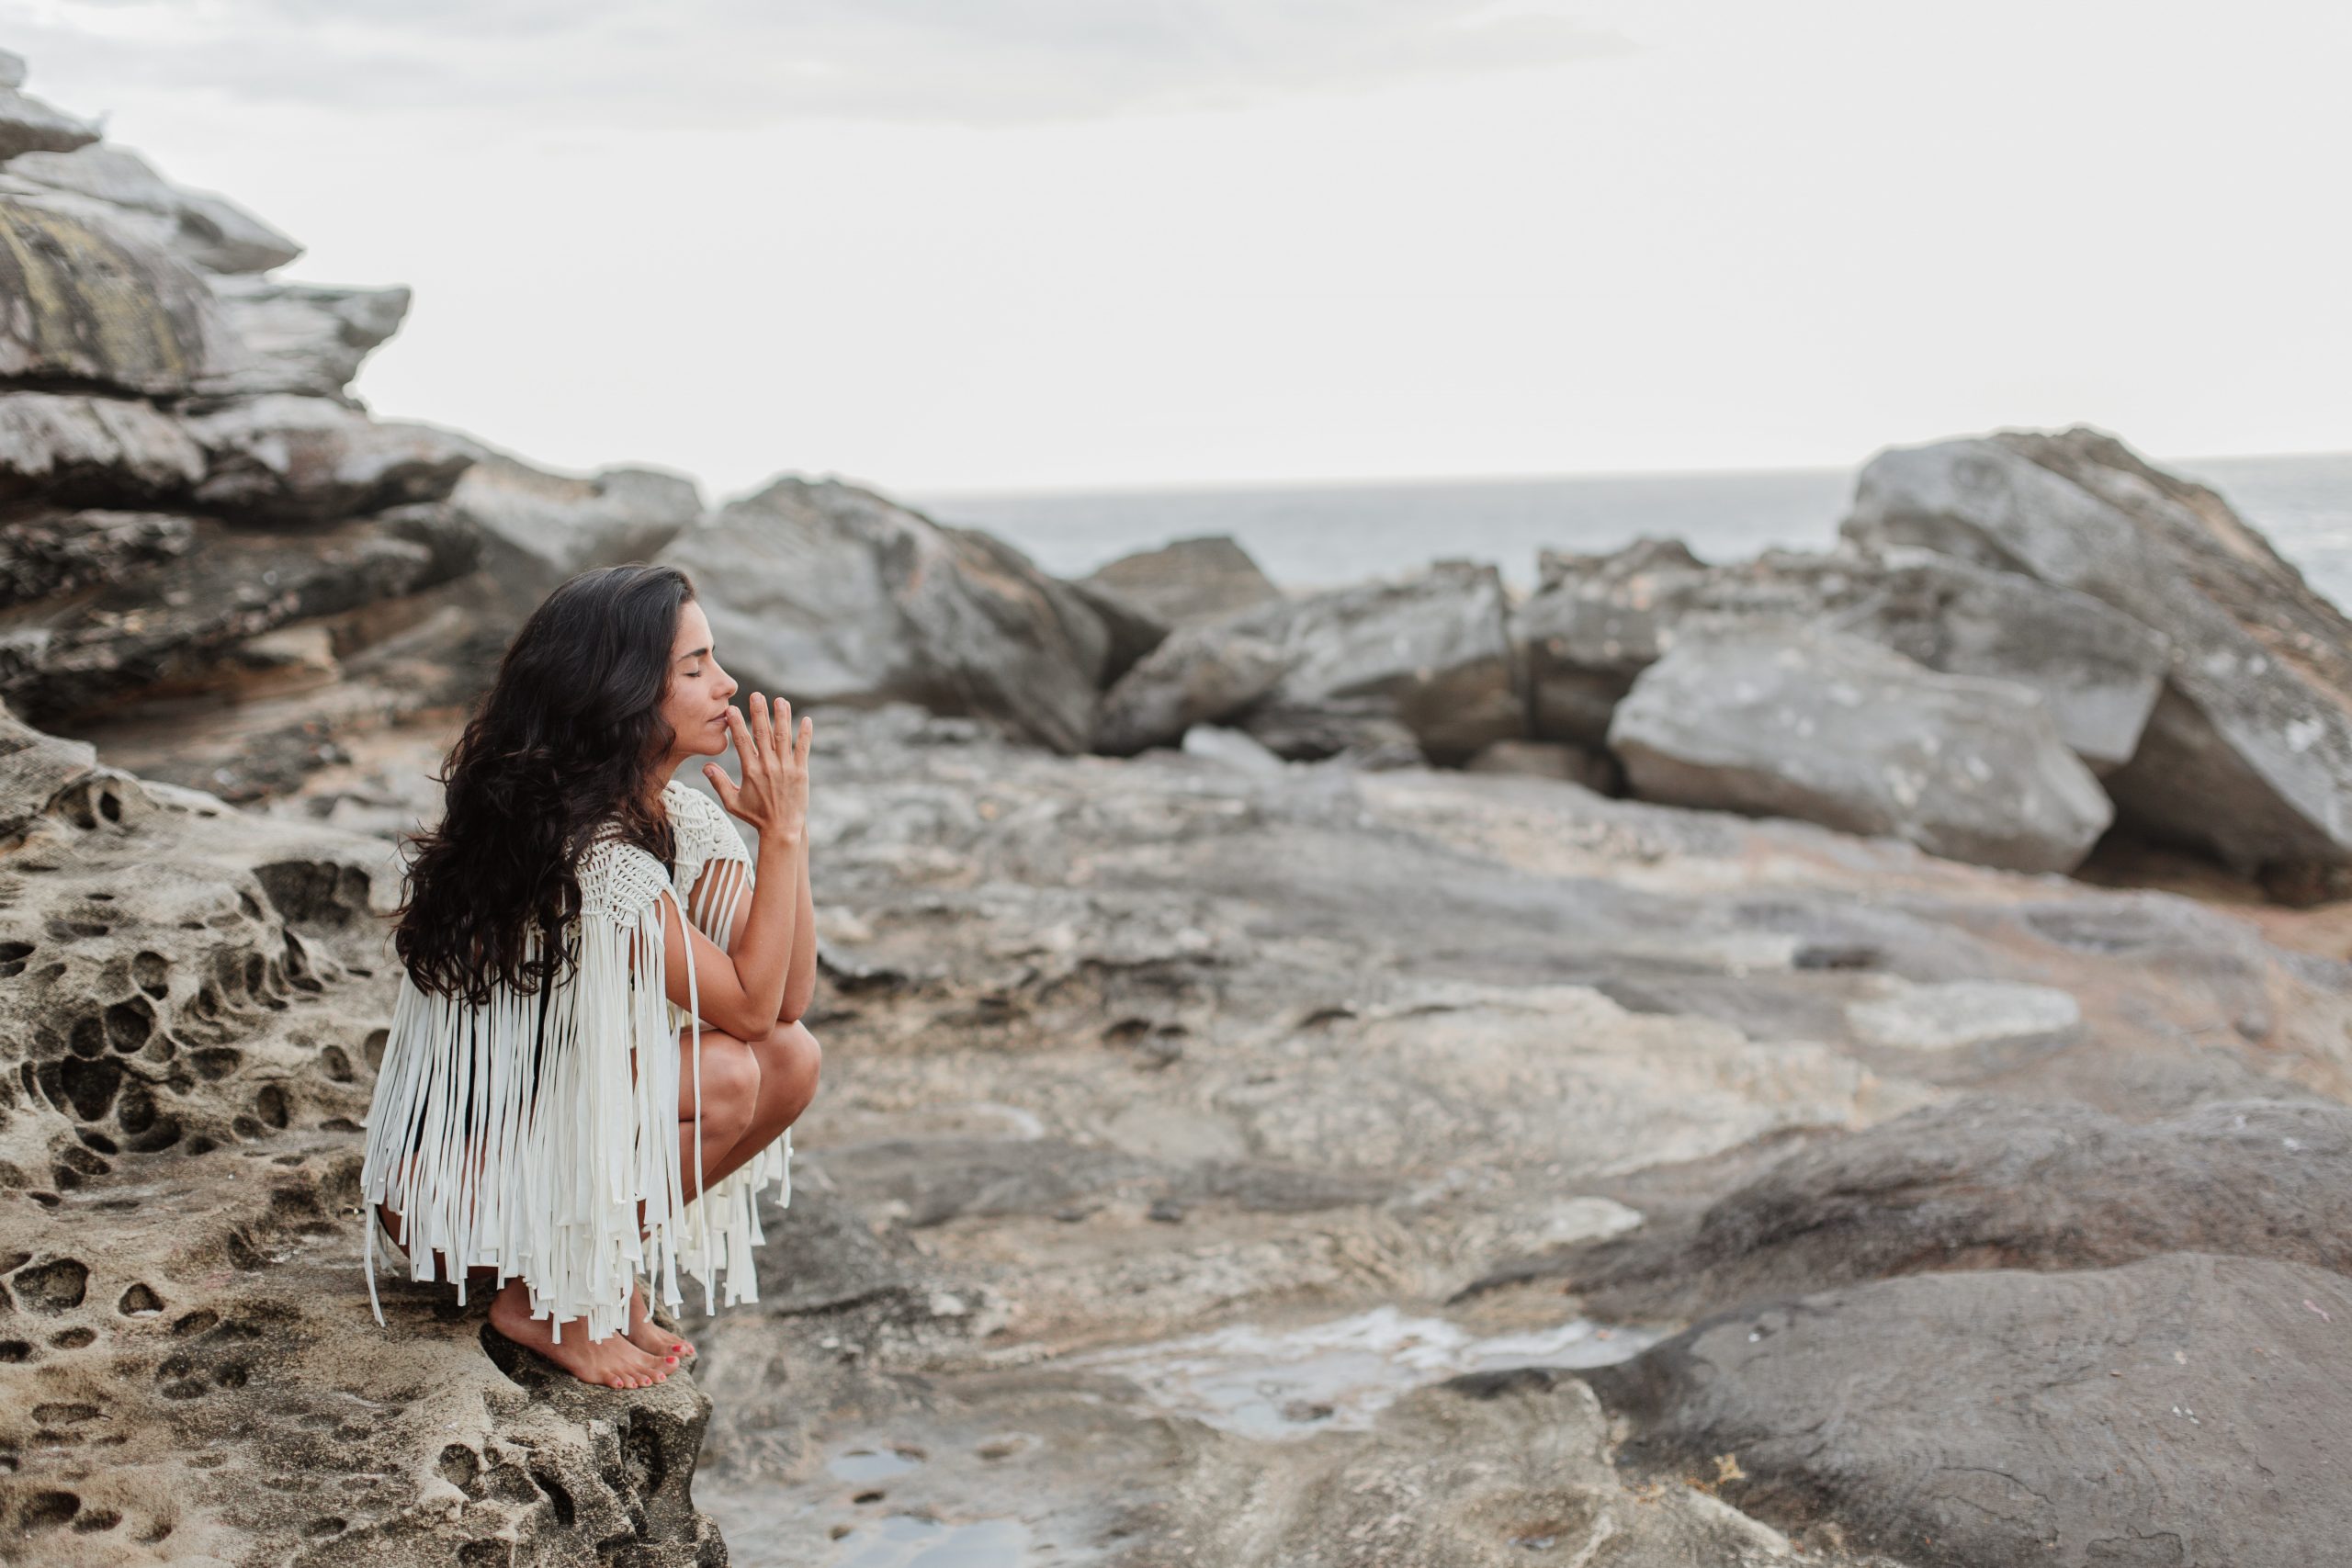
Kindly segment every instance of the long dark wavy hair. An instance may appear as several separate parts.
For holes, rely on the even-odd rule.
[[[575,861],[594,830],[609,820],[667,864],[673,851],[669,828],[643,796],[648,773],[675,738],[661,713],[679,614],[694,594],[689,578],[672,566],[628,564],[584,571],[558,585],[524,622],[503,656],[494,684],[481,701],[437,776],[447,795],[440,826],[408,840],[405,899],[396,916],[395,948],[418,988],[485,1006],[498,986],[533,994],[570,959],[559,936],[580,905]],[[536,964],[527,950],[534,931],[542,938]]]

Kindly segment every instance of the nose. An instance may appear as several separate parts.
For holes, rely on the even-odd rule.
[[[730,698],[739,688],[733,678],[726,673],[722,667],[717,670],[719,679],[719,683],[722,698]]]

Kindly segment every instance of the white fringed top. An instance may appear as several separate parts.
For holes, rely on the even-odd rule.
[[[782,1180],[781,1205],[790,1202],[790,1132],[693,1201],[684,1198],[680,1175],[679,1074],[693,1074],[699,1159],[700,1019],[666,1001],[661,902],[666,897],[714,942],[730,949],[734,916],[754,876],[742,835],[716,801],[673,780],[662,795],[677,849],[673,867],[609,834],[592,842],[576,868],[583,907],[575,923],[578,960],[543,996],[500,991],[485,1008],[423,992],[403,974],[368,1117],[362,1189],[368,1212],[366,1254],[371,1307],[384,1322],[375,1283],[376,1204],[398,1213],[412,1280],[435,1280],[436,1252],[448,1254],[462,1303],[466,1269],[483,1265],[526,1282],[533,1317],[584,1318],[591,1342],[625,1329],[631,1278],[641,1271],[673,1313],[684,1303],[676,1279],[682,1269],[700,1282],[706,1310],[758,1299],[752,1248],[763,1242],[757,1196],[771,1181]],[[698,997],[688,947],[687,995]]]

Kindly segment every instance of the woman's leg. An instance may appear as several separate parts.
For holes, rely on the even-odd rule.
[[[744,1134],[761,1093],[760,1063],[743,1041],[706,1025],[700,1032],[700,1098],[696,1094],[694,1032],[691,1029],[680,1031],[679,1110],[681,1188],[690,1200],[736,1168],[724,1162],[727,1155]],[[646,1289],[632,1289],[627,1334],[631,1342],[652,1357],[682,1358],[695,1355],[695,1348],[681,1337],[666,1333],[650,1322]],[[701,1184],[696,1183],[695,1111],[700,1106]]]
[[[739,1168],[796,1122],[816,1095],[821,1063],[821,1049],[815,1036],[801,1022],[780,1022],[764,1036],[746,1043],[760,1066],[760,1084],[751,1124],[721,1160],[726,1172]]]

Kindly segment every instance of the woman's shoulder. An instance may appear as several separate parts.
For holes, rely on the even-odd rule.
[[[664,785],[663,797],[673,830],[679,841],[681,858],[707,859],[715,854],[743,855],[745,852],[742,837],[723,807],[712,797],[674,778]]]
[[[581,852],[574,869],[583,909],[620,917],[633,916],[654,904],[670,886],[669,872],[655,856],[626,837],[616,822],[599,829]]]

